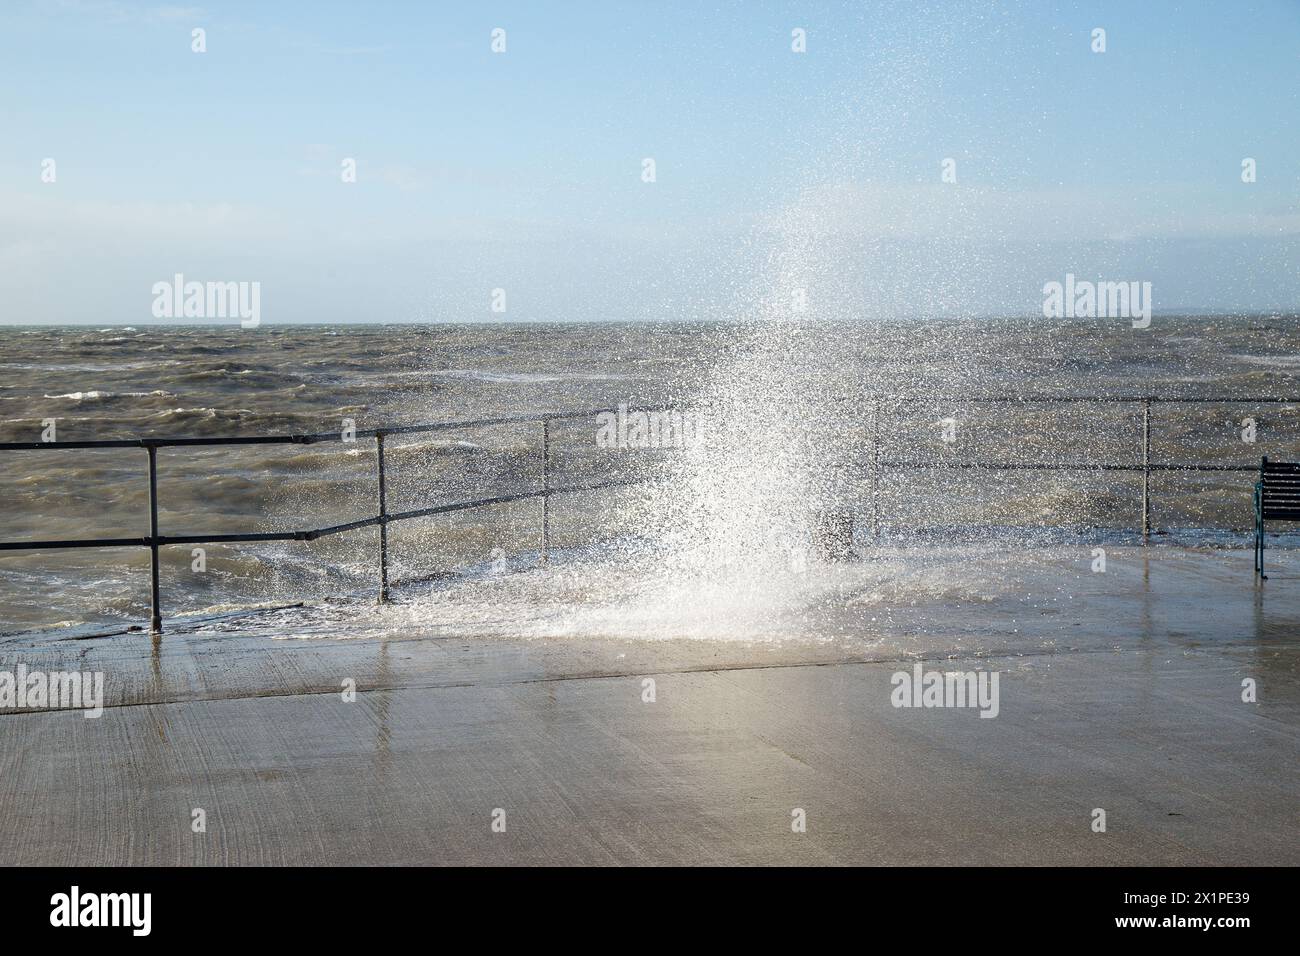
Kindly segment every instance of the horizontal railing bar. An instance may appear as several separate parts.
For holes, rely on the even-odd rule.
[[[863,396],[863,403],[871,401],[965,404],[996,403],[1081,403],[1116,404],[1148,402],[1170,404],[1300,404],[1300,399],[1271,396],[1201,396],[1179,397],[1142,396],[1021,395],[950,396],[925,394],[896,396],[876,395]],[[119,448],[206,447],[293,444],[309,444],[344,441],[342,431],[333,432],[261,436],[202,437],[178,436],[173,437],[43,442],[0,442],[0,451]],[[579,411],[509,416],[449,422],[426,423],[355,430],[355,438],[365,438],[392,435],[430,433],[509,424],[520,424],[579,419],[613,411],[605,408]],[[656,406],[656,411],[687,411],[689,406]]]
[[[264,436],[196,437],[178,436],[174,437],[102,440],[39,442],[14,442],[0,443],[0,451],[11,450],[176,447],[291,444],[309,444],[344,441],[342,431],[334,432]],[[355,430],[354,435],[359,438],[404,434],[426,433],[510,424],[522,424],[549,421],[580,419],[611,411],[609,408],[582,411],[524,415],[460,421],[429,423]]]
[[[454,430],[472,427],[482,427],[506,424],[516,424],[579,419],[613,411],[605,408],[573,412],[549,413],[542,415],[505,416],[496,418],[387,427],[356,432],[358,436],[371,436],[379,434],[390,435]]]
[[[227,534],[166,535],[159,538],[159,544],[196,544],[242,542],[246,541],[313,540],[317,538],[379,524],[382,520],[376,516],[324,528],[289,532],[269,532],[261,533]]]
[[[332,440],[341,440],[341,435],[315,435],[249,436],[236,436],[225,438],[199,438],[179,437],[173,438],[37,442],[0,443],[0,450],[35,450],[46,449],[59,450],[109,448],[134,448],[196,446],[307,444]]]
[[[305,533],[305,540],[313,540],[317,538],[347,531],[380,524],[383,520],[378,516],[376,516],[315,530]]]
[[[1014,470],[1105,471],[1143,472],[1144,467],[1141,463],[1129,464],[1087,463],[1076,462],[1064,463],[1009,463],[987,462],[948,462],[880,461],[878,467],[884,468],[924,470],[950,468],[955,469]],[[1150,471],[1165,471],[1246,472],[1258,473],[1259,465],[1153,464],[1146,469]]]
[[[159,545],[205,544],[263,541],[286,541],[311,540],[311,537],[319,532],[299,531],[297,532],[255,532],[236,534],[164,535],[159,536]]]
[[[460,502],[403,512],[391,513],[387,516],[389,522],[453,512],[463,510],[549,496],[585,492],[617,487],[626,487],[649,482],[654,478],[602,482],[578,486],[572,486],[525,492],[468,502]]]
[[[152,542],[148,536],[131,538],[73,539],[66,539],[24,542],[0,542],[0,551],[68,549],[77,548],[98,548],[150,546]]]
[[[460,502],[402,512],[393,512],[388,515],[388,521],[391,522],[448,513],[480,507],[497,505],[540,497],[546,493],[539,491],[532,491],[499,496],[470,502]],[[556,493],[553,488],[551,494]]]
[[[1254,473],[1258,472],[1258,465],[1191,465],[1169,464],[1152,464],[1149,470],[1169,472],[1174,471],[1236,472],[1249,472]]]
[[[910,395],[887,395],[865,396],[868,400],[873,399],[892,402],[945,403],[1050,403],[1054,402],[1073,403],[1123,404],[1147,402],[1169,404],[1300,404],[1300,398],[1291,398],[1272,396],[1190,396],[1184,397],[1133,395],[1055,395],[1049,394],[968,396],[959,394],[953,395],[938,395],[926,393]]]
[[[299,531],[219,534],[161,535],[156,539],[159,546],[172,545],[311,540],[347,531],[375,525],[543,497],[631,486],[658,480],[653,478],[603,482],[531,491],[439,506],[366,518],[325,528]],[[18,543],[0,543],[0,550],[40,550],[137,546],[150,547],[155,543],[151,536],[133,538],[48,540]]]

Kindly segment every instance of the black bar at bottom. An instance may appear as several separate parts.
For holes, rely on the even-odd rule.
[[[907,951],[989,951],[1024,942],[1043,949],[1060,940],[1099,939],[1173,943],[1175,953],[1191,941],[1211,944],[1216,952],[1235,952],[1241,943],[1280,942],[1294,931],[1290,870],[1255,868],[860,868],[799,870],[790,919],[795,932],[808,920],[825,939],[853,932],[864,938],[907,938]],[[451,912],[465,925],[498,935],[503,912],[518,926],[544,925],[554,918],[554,894],[537,894],[535,873],[489,867],[423,872],[414,880],[409,869],[367,869],[363,879],[350,867],[367,863],[363,855],[317,868],[37,868],[0,870],[0,889],[6,901],[5,938],[11,944],[29,939],[136,942],[131,925],[68,928],[51,924],[75,885],[79,900],[103,893],[149,893],[149,938],[189,945],[198,936],[215,943],[292,942],[295,949],[337,946],[341,924],[320,910],[320,902],[348,885],[347,909],[367,931],[382,931],[386,939],[428,930]],[[707,868],[660,870],[567,870],[546,876],[549,884],[584,903],[583,935],[624,933],[628,893],[658,892],[672,895],[675,915],[699,921],[717,912],[710,905],[718,874]],[[790,890],[790,869],[728,869],[727,884],[755,898],[774,898]],[[732,919],[722,932],[733,946],[771,933],[776,919]],[[535,862],[539,851],[513,850],[504,834],[493,862]],[[935,922],[935,908],[958,900],[960,916]]]

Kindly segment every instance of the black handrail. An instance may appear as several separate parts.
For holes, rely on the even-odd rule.
[[[196,446],[224,446],[278,444],[311,444],[334,441],[351,442],[341,431],[321,433],[263,436],[197,437],[176,437],[75,441],[0,443],[0,451],[10,450],[173,447]],[[474,420],[430,423],[362,429],[350,433],[355,438],[448,431],[464,428],[576,419],[613,411],[604,408],[594,410],[510,416]]]
[[[641,483],[647,479],[617,480],[555,488],[550,487],[549,448],[550,422],[592,417],[610,409],[495,417],[484,419],[379,427],[337,432],[272,436],[174,437],[107,440],[0,443],[0,451],[145,448],[149,456],[150,535],[132,538],[93,538],[0,542],[0,551],[19,551],[144,546],[151,550],[151,632],[162,633],[158,549],[165,545],[287,541],[312,541],[325,536],[377,525],[380,529],[379,566],[379,602],[388,600],[387,525],[394,522],[538,498],[544,499],[542,561],[549,559],[549,498],[553,495],[578,493]],[[264,532],[161,535],[158,529],[157,449],[169,447],[270,445],[275,444],[311,444],[336,441],[348,443],[364,437],[375,437],[378,486],[378,513],[374,516],[322,528],[281,532]],[[384,443],[385,436],[441,432],[467,428],[539,422],[543,425],[543,472],[541,489],[392,513],[387,512]]]

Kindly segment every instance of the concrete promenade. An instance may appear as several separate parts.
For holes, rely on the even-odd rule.
[[[1262,593],[1251,586],[1248,552],[1208,553],[1153,548],[1145,574],[1124,579],[1120,554],[1108,597],[1083,595],[1065,614],[1018,622],[1013,634],[991,609],[925,608],[877,645],[837,641],[763,643],[656,640],[483,640],[396,634],[389,640],[283,641],[261,632],[171,632],[158,643],[142,632],[68,640],[45,635],[0,637],[0,669],[104,671],[108,709],[96,720],[75,712],[0,712],[0,863],[9,865],[446,864],[1300,864],[1300,562],[1280,553]],[[975,709],[904,709],[891,706],[891,675],[919,661],[926,670],[994,669],[1000,673],[999,715],[983,720]],[[1258,703],[1241,702],[1244,678],[1257,681]],[[1092,832],[1093,808],[1106,810],[1106,833]],[[791,832],[793,809],[806,811],[806,833]],[[206,833],[190,830],[195,808],[206,811]],[[492,832],[496,808],[505,810],[505,833]],[[344,701],[341,684],[356,680],[356,701]],[[656,700],[644,702],[644,678],[654,678]]]

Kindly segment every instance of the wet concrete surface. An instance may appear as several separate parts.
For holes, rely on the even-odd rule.
[[[1047,600],[897,607],[875,630],[825,641],[514,639],[395,633],[389,639],[278,641],[273,627],[181,626],[158,641],[139,633],[82,639],[45,635],[0,639],[0,669],[104,671],[107,711],[95,720],[74,711],[0,712],[0,863],[106,865],[163,864],[1295,864],[1300,861],[1300,561],[1280,553],[1262,590],[1252,582],[1249,551],[1113,550],[1106,575],[1082,574],[1059,558]],[[994,670],[1000,674],[999,715],[986,720],[974,709],[905,709],[891,706],[892,675],[919,660],[927,670]],[[1258,682],[1258,702],[1241,701],[1245,678]],[[190,829],[195,808],[206,811],[206,833]],[[806,811],[806,832],[791,832],[794,809]],[[1106,833],[1092,831],[1095,808],[1106,811]],[[505,833],[492,830],[496,809],[505,810]],[[643,700],[646,677],[655,681],[655,702]],[[357,681],[353,703],[341,694],[347,679]],[[1014,583],[1027,594],[1049,578]]]

